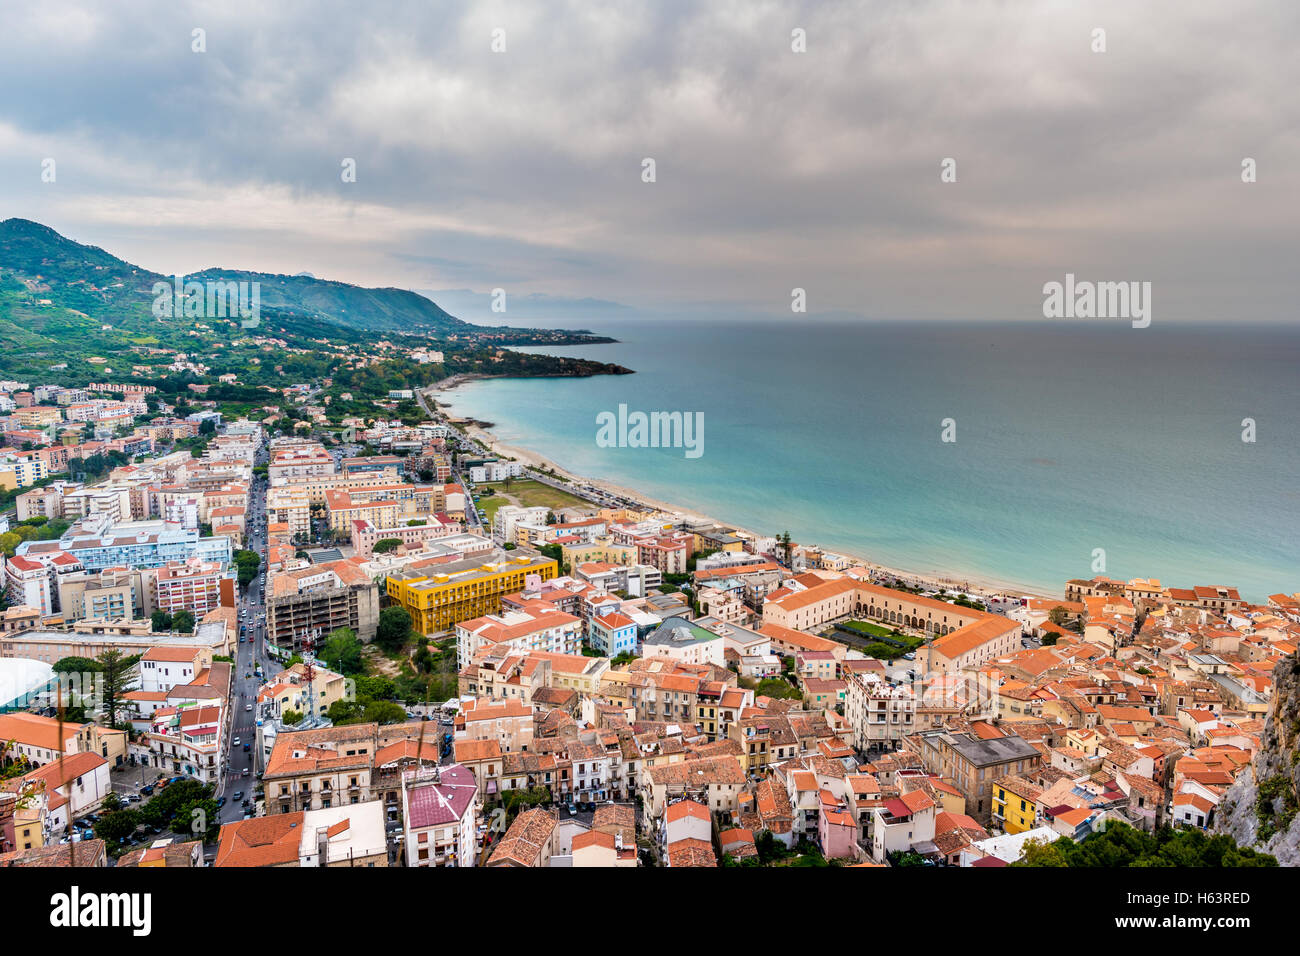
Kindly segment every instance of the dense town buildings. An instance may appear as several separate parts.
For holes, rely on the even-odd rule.
[[[134,660],[115,729],[93,705],[82,720],[61,725],[42,714],[54,683],[33,689],[30,710],[0,715],[5,763],[22,763],[0,792],[0,854],[49,853],[129,775],[189,778],[241,799],[224,809],[214,862],[218,866],[715,866],[781,851],[877,866],[914,858],[952,867],[1014,861],[1034,835],[1082,841],[1114,822],[1212,829],[1227,791],[1260,748],[1276,663],[1300,648],[1300,596],[1280,594],[1254,605],[1229,586],[1172,587],[1152,578],[1069,580],[1056,598],[955,591],[855,563],[850,557],[660,511],[532,504],[510,491],[538,479],[516,462],[468,454],[442,422],[349,424],[378,454],[329,447],[315,428],[276,435],[257,422],[224,420],[218,408],[130,425],[159,401],[150,394],[51,388],[11,390],[11,439],[71,426],[112,429],[109,437],[6,453],[0,483],[15,492],[15,519],[51,533],[20,541],[1,567],[8,606],[0,623],[0,656],[42,665],[118,651]],[[348,672],[321,659],[334,635],[380,646],[383,617],[401,611],[412,628],[402,648],[368,647]],[[206,865],[201,841],[161,842],[116,853],[119,865]],[[95,480],[49,476],[110,447],[126,458]],[[437,699],[395,694],[410,674],[437,678]],[[200,456],[166,449],[206,434]],[[485,511],[484,483],[509,500]],[[182,634],[166,622],[188,615],[194,626]]]

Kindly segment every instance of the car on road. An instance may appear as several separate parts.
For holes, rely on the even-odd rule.
[[[218,809],[223,808],[227,801],[227,797],[218,797],[215,803]]]
[[[245,712],[251,712],[253,709],[253,704],[249,703],[245,705]]]
[[[235,791],[232,795],[232,799],[237,800],[241,800],[243,797],[243,791]]]
[[[235,736],[232,741],[233,744],[237,746],[241,744],[241,740],[239,736]]]

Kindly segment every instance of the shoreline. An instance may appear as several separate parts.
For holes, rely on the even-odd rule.
[[[768,536],[693,508],[660,500],[634,489],[603,479],[577,474],[535,450],[502,442],[491,430],[491,423],[483,423],[470,416],[447,413],[446,417],[462,426],[467,436],[482,443],[495,454],[516,460],[527,467],[550,471],[563,479],[584,483],[616,496],[632,500],[656,509],[716,523],[758,538]],[[823,548],[831,553],[839,554],[878,574],[895,578],[911,585],[941,588],[983,598],[1006,596],[1057,599],[1057,595],[1043,593],[1041,589],[997,580],[986,576],[955,575],[941,572],[923,572],[899,568],[874,561],[853,552]],[[453,376],[422,390],[439,409],[452,408],[437,401],[438,393],[451,391],[468,382],[506,377],[471,373]],[[805,542],[805,546],[822,547],[814,542]]]

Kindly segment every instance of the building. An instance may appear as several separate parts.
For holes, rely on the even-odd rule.
[[[388,845],[383,806],[378,799],[307,811],[303,815],[298,852],[298,866],[303,867],[386,867],[389,863]]]
[[[487,862],[488,866],[543,868],[551,866],[551,859],[558,851],[558,814],[553,810],[537,808],[522,812],[517,816],[499,842]]]
[[[909,748],[920,756],[927,771],[949,781],[961,791],[966,801],[966,812],[986,827],[993,819],[993,786],[995,780],[1011,774],[1025,773],[1041,765],[1042,757],[1039,751],[1024,739],[1017,736],[981,738],[971,733],[956,733],[940,730],[921,732],[908,738]]]
[[[739,761],[735,756],[720,756],[695,759],[651,768],[644,772],[640,786],[646,815],[653,819],[664,813],[670,801],[677,797],[688,797],[697,800],[714,812],[735,813],[739,808],[739,798],[746,785],[746,774]]]
[[[933,673],[954,673],[978,668],[991,659],[1017,651],[1021,646],[1021,629],[1018,622],[995,615],[991,615],[984,619],[961,627],[931,641],[924,649],[927,670]]]
[[[872,808],[871,843],[871,856],[876,863],[884,863],[890,853],[905,852],[919,847],[928,850],[932,847],[935,834],[936,804],[925,791],[918,789],[884,800]]]
[[[67,531],[57,546],[74,557],[88,570],[97,571],[111,567],[158,568],[173,562],[185,563],[192,559],[228,565],[232,562],[232,549],[229,539],[221,536],[201,537],[196,529],[178,529],[160,521],[125,522],[113,524],[102,514],[84,520],[91,523],[84,526],[79,522]],[[26,542],[22,547],[26,552],[34,542]]]
[[[532,587],[558,576],[557,562],[541,555],[503,551],[497,560],[472,559],[442,563],[415,564],[386,579],[387,594],[391,601],[406,608],[417,631],[424,634],[432,634],[452,628],[457,623],[500,612],[502,596],[525,589],[532,580]]]
[[[724,639],[722,635],[707,630],[680,617],[669,617],[657,628],[642,639],[641,652],[645,658],[664,657],[684,664],[725,666]]]
[[[266,608],[266,640],[269,652],[283,659],[310,647],[317,647],[334,629],[350,628],[362,642],[369,642],[375,635],[378,626],[380,597],[378,585],[354,563],[349,561],[336,561],[293,570],[273,572],[268,577]]]
[[[626,654],[636,654],[638,650],[638,638],[639,630],[635,621],[616,610],[616,603],[597,607],[588,624],[588,643],[591,648],[604,656],[615,657]]]
[[[479,808],[477,783],[471,770],[454,764],[449,766],[407,771],[402,775],[402,799],[403,833],[406,865],[418,867],[439,866],[474,866],[476,862],[476,824]]]
[[[294,538],[307,538],[311,532],[311,512],[312,502],[308,490],[297,486],[269,487],[266,497],[266,513],[268,523],[278,523],[286,525],[289,535]]]
[[[860,751],[865,752],[875,749],[893,749],[896,744],[916,731],[916,697],[912,687],[905,685],[893,685],[873,675],[853,673],[847,679],[844,717],[852,730],[852,743]]]
[[[154,589],[153,607],[171,614],[184,609],[199,617],[219,606],[233,607],[237,604],[236,583],[233,570],[221,564],[192,560],[186,563],[170,562],[157,570],[153,577]]]
[[[463,669],[486,647],[524,651],[546,651],[558,654],[579,654],[581,649],[581,620],[540,600],[526,603],[523,608],[479,617],[456,624],[458,667]]]
[[[271,817],[255,817],[221,826],[221,840],[213,866],[357,866],[388,866],[389,859],[381,806],[375,799],[367,803],[279,814]]]
[[[212,653],[209,647],[157,645],[146,651],[137,665],[139,676],[139,692],[168,694],[175,686],[193,683],[212,663]]]
[[[0,760],[6,768],[21,759],[33,768],[43,766],[63,755],[71,755],[81,752],[94,752],[94,725],[69,722],[61,723],[57,719],[20,711],[0,715],[0,742],[6,745]]]
[[[637,563],[653,567],[663,574],[686,574],[688,570],[688,561],[694,550],[694,536],[687,533],[676,532],[672,534],[633,539],[632,544],[637,550]]]
[[[372,799],[371,780],[375,754],[378,749],[376,724],[368,723],[278,734],[263,775],[267,815],[278,815],[359,803]]]

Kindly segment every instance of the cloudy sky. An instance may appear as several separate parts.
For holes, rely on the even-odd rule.
[[[806,288],[809,313],[892,318],[1041,316],[1043,284],[1072,272],[1082,279],[1152,281],[1156,315],[1201,320],[1290,320],[1300,240],[1300,3],[1214,0],[788,3],[760,0],[698,2],[248,3],[84,3],[9,4],[0,41],[0,217],[25,216],[163,273],[226,266],[412,288],[611,301],[650,311],[789,314],[791,288]],[[955,158],[957,182],[940,182],[941,161]],[[1256,160],[1258,182],[1242,183],[1243,158]],[[343,159],[356,160],[356,183],[341,181]],[[56,182],[40,181],[45,158],[55,159]],[[794,29],[806,31],[806,53],[791,50]],[[1093,52],[1093,29],[1104,28],[1106,52]],[[192,52],[194,29],[205,30],[206,52]],[[642,182],[644,159],[655,160],[655,183]],[[505,52],[492,51],[496,29],[504,31]]]

